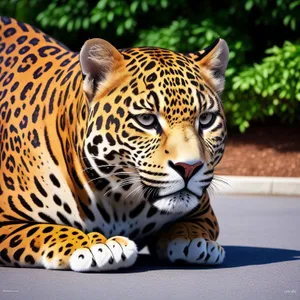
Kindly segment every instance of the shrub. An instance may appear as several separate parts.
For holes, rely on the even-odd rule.
[[[282,48],[275,46],[265,51],[267,55],[260,64],[255,64],[251,67],[247,67],[243,71],[232,78],[232,87],[228,89],[224,103],[231,125],[238,126],[243,133],[249,126],[249,121],[263,121],[268,117],[277,116],[281,121],[292,123],[300,120],[300,44],[293,44],[290,42],[285,42]]]

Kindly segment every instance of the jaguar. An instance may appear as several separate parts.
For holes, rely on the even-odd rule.
[[[86,40],[79,53],[73,52],[61,43],[34,27],[8,17],[0,17],[0,28],[0,266],[21,267],[40,267],[50,269],[68,269],[80,272],[99,272],[131,267],[136,261],[139,249],[148,246],[151,254],[160,260],[172,263],[183,262],[187,264],[210,265],[222,264],[225,256],[224,250],[216,241],[219,234],[218,222],[211,206],[208,190],[214,178],[215,168],[223,156],[227,134],[224,111],[220,97],[225,85],[224,76],[228,61],[229,50],[225,41],[220,38],[203,50],[184,54],[157,47],[141,47],[117,49],[107,41],[97,38]]]

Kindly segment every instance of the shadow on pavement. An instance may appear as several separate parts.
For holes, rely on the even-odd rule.
[[[270,248],[253,247],[243,246],[223,246],[226,252],[226,256],[225,260],[223,264],[219,266],[200,266],[181,264],[171,264],[163,263],[158,261],[153,257],[148,254],[140,254],[136,263],[134,267],[121,272],[143,272],[152,270],[173,269],[182,269],[186,270],[189,269],[193,270],[198,269],[204,270],[232,268],[249,266],[256,265],[261,265],[289,261],[300,260],[300,250],[293,250]]]
[[[222,267],[225,268],[239,267],[255,265],[259,265],[296,260],[300,260],[300,250],[294,250],[271,248],[252,247],[244,246],[224,246],[226,253],[226,257],[224,263]]]

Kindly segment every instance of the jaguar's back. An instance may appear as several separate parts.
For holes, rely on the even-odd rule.
[[[79,118],[83,119],[83,125],[86,117],[77,116],[76,111],[84,105],[83,93],[81,89],[82,77],[79,65],[78,54],[72,52],[39,30],[9,18],[2,17],[0,24],[0,130],[1,160],[0,189],[1,198],[5,208],[1,215],[1,221],[18,220],[30,221],[40,219],[47,222],[52,219],[57,222],[67,219],[63,214],[50,218],[49,213],[50,204],[44,205],[45,201],[40,197],[57,198],[55,189],[63,187],[64,192],[59,191],[59,197],[69,199],[77,191],[68,175],[76,166],[77,161],[72,152],[76,153],[74,139],[81,128]],[[80,142],[77,137],[76,147],[81,147]],[[65,203],[66,207],[73,205]],[[81,223],[80,218],[76,220]],[[45,173],[48,168],[49,172]]]

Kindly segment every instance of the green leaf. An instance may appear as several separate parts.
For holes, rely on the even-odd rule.
[[[121,36],[123,34],[124,30],[124,28],[122,24],[120,24],[117,28],[116,32],[118,36]]]
[[[292,18],[290,24],[290,26],[292,30],[296,30],[296,19],[294,18]]]
[[[66,24],[68,21],[68,17],[65,15],[61,17],[58,23],[58,27],[61,28],[63,28]]]
[[[298,6],[299,4],[300,6],[300,1],[295,1],[291,3],[290,2],[289,8],[292,10]]]
[[[286,91],[284,90],[282,90],[279,95],[280,100],[281,99],[284,99],[286,95]]]
[[[240,86],[240,82],[238,81],[234,83],[232,87],[234,89],[232,90],[237,90]]]
[[[130,7],[130,11],[133,13],[135,13],[139,5],[139,2],[137,1],[135,1],[131,3]]]
[[[109,11],[107,15],[107,20],[110,22],[112,22],[114,18],[114,12],[113,11]]]
[[[132,28],[134,23],[133,19],[129,18],[131,19],[128,19],[126,20],[124,25],[127,30],[131,29]]]
[[[254,2],[249,0],[245,3],[245,7],[246,11],[250,11],[252,8],[254,3],[252,3]]]
[[[73,30],[74,24],[73,20],[69,20],[69,22],[67,24],[67,31],[71,32]]]
[[[79,18],[78,17],[75,21],[74,27],[77,31],[78,30],[81,28],[81,19]]]
[[[283,21],[283,23],[286,27],[288,25],[292,16],[291,15],[287,15],[287,17],[286,15]]]
[[[148,5],[147,0],[146,2],[145,0],[141,2],[141,7],[144,12],[147,12],[148,10]]]
[[[100,0],[97,5],[96,7],[100,9],[100,10],[104,10],[107,4],[107,2],[110,0]]]
[[[82,26],[84,29],[88,29],[89,27],[89,22],[90,24],[89,18],[85,18],[83,21]]]
[[[97,23],[101,18],[101,13],[97,13],[93,15],[90,20],[91,20],[92,23]]]
[[[168,0],[161,0],[161,4],[162,8],[167,8],[168,4]]]

